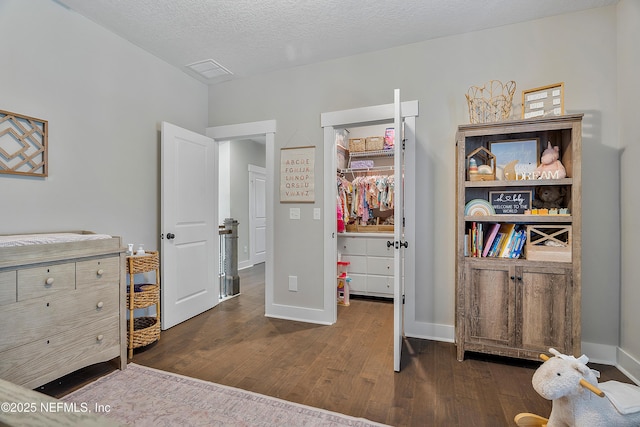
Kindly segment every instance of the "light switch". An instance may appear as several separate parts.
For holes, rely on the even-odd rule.
[[[292,220],[300,220],[301,218],[300,212],[300,208],[290,208],[290,214],[289,218]]]

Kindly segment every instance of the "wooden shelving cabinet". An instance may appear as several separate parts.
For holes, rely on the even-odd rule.
[[[466,351],[537,360],[539,354],[553,347],[566,354],[580,356],[581,334],[581,134],[582,114],[544,118],[459,126],[456,136],[456,330],[457,359],[463,361]],[[560,158],[568,175],[561,179],[535,179],[472,181],[468,179],[467,157],[480,147],[490,149],[492,142],[538,140],[538,157],[549,143],[560,148]],[[571,230],[571,239],[567,241],[567,257],[562,260],[549,256],[545,259],[528,260],[526,251],[517,259],[494,257],[471,256],[467,248],[467,235],[474,224],[518,224],[522,226],[563,227]],[[537,189],[542,186],[558,186],[566,192],[565,201],[569,210],[569,215],[496,214],[480,215],[465,215],[465,204],[475,199],[490,201],[490,192],[531,191],[533,201]],[[535,256],[531,247],[530,258]]]
[[[160,336],[160,280],[159,259],[158,252],[147,252],[143,255],[135,255],[127,257],[127,273],[129,277],[129,286],[127,294],[127,306],[129,313],[127,336],[128,357],[132,359],[134,348],[145,346],[158,340]],[[134,274],[147,273],[152,271],[155,275],[155,283],[147,284],[134,284]],[[155,316],[147,316],[135,317],[134,309],[143,309],[151,306],[155,306]]]

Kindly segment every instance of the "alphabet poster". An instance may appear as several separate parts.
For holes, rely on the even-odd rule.
[[[280,197],[280,201],[284,203],[313,203],[315,200],[314,181],[315,147],[305,147],[285,148],[281,149]]]

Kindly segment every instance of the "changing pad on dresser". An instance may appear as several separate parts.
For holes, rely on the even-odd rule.
[[[46,234],[31,234],[9,235],[0,235],[0,247],[10,247],[43,244],[61,243],[105,239],[111,239],[112,236],[104,234],[97,234],[89,233],[85,234],[75,233],[50,233]]]

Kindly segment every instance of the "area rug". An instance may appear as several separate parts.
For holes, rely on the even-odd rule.
[[[102,415],[118,423],[136,426],[312,426],[346,426],[365,427],[382,425],[365,419],[352,417],[275,398],[235,388],[183,376],[130,363],[124,371],[115,371],[62,398],[63,401],[76,403],[91,408],[98,408]]]

